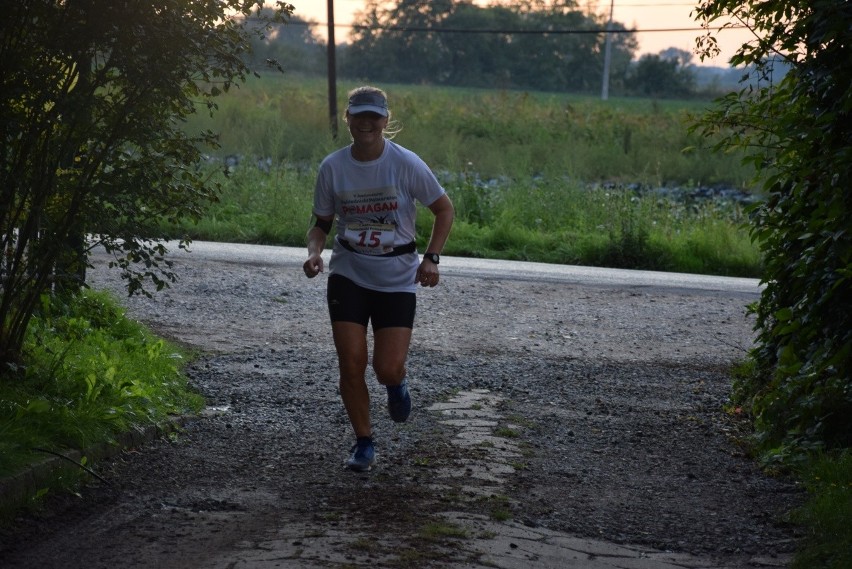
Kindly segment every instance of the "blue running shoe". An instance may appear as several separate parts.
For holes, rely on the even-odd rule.
[[[399,386],[387,386],[388,398],[388,411],[392,420],[399,423],[406,421],[410,414],[411,410],[411,400],[407,384],[407,377]]]
[[[360,472],[365,472],[370,470],[376,459],[375,451],[372,438],[370,437],[358,437],[356,443],[351,449],[351,453],[346,463],[347,468]]]

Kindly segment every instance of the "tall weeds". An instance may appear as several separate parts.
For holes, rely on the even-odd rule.
[[[688,188],[717,182],[744,188],[751,174],[736,157],[712,154],[704,142],[688,132],[689,112],[701,112],[703,103],[627,100],[603,102],[577,96],[391,85],[386,87],[394,116],[404,127],[395,140],[417,152],[436,172],[456,205],[457,221],[445,254],[746,276],[758,276],[759,257],[746,232],[742,211],[728,202],[688,203],[634,190],[675,185]],[[345,124],[339,123],[339,139],[331,138],[324,82],[308,79],[290,83],[279,78],[267,77],[248,84],[222,100],[220,111],[213,119],[199,117],[188,129],[211,128],[221,133],[218,157],[236,157],[232,162],[210,159],[226,190],[200,223],[170,228],[176,233],[200,239],[302,246],[310,215],[316,166],[326,153],[349,142]],[[429,215],[422,215],[418,240],[425,243],[430,227]]]
[[[14,380],[0,382],[0,476],[7,475],[34,461],[41,449],[81,449],[110,440],[118,434],[133,429],[163,423],[171,415],[197,411],[202,405],[202,399],[188,389],[185,376],[180,371],[182,359],[178,350],[152,335],[137,323],[124,317],[123,310],[105,293],[86,292],[66,303],[57,298],[45,300],[29,326],[25,347],[27,366],[6,371]]]

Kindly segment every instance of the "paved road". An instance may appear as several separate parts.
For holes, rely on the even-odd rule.
[[[691,290],[696,291],[723,292],[757,296],[760,290],[760,285],[757,279],[650,271],[617,269],[529,262],[466,258],[443,256],[441,263],[442,274],[449,275],[487,277],[498,277],[503,280],[509,279],[605,286],[624,286]],[[197,257],[216,261],[273,264],[301,264],[306,256],[305,248],[221,243],[195,241],[190,246],[191,254]],[[172,244],[169,249],[179,255],[176,245]],[[327,263],[330,254],[328,250],[324,254]]]

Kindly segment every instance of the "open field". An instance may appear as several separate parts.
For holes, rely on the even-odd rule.
[[[737,156],[713,154],[709,142],[689,132],[692,117],[708,103],[628,99],[603,102],[586,97],[518,92],[439,89],[415,86],[386,86],[394,115],[402,129],[394,140],[418,153],[435,170],[457,207],[457,222],[445,253],[454,255],[753,277],[759,275],[760,256],[745,227],[750,173]],[[316,167],[324,155],[349,141],[342,120],[337,141],[330,136],[326,84],[315,79],[294,80],[269,76],[253,80],[225,96],[212,119],[206,113],[187,128],[219,132],[221,146],[209,155],[210,174],[222,187],[219,203],[210,207],[202,221],[169,228],[171,237],[302,246],[309,221]],[[424,242],[430,229],[428,213],[423,212],[417,241]],[[346,88],[341,86],[339,108],[344,109]],[[726,189],[707,199],[708,189]]]

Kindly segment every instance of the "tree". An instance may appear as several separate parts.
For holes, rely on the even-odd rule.
[[[714,0],[701,3],[695,16],[707,27],[723,16],[746,25],[755,33],[755,39],[743,45],[731,59],[731,64],[750,66],[756,76],[749,86],[727,96],[696,125],[706,134],[722,134],[721,148],[743,148],[756,169],[766,199],[751,213],[752,235],[760,245],[765,260],[764,289],[756,309],[757,345],[753,352],[757,375],[737,387],[739,397],[750,404],[761,449],[769,457],[784,458],[808,451],[849,446],[852,441],[852,215],[852,194],[849,187],[852,163],[852,4],[846,0],[816,0],[805,3],[788,0],[750,1]],[[698,40],[702,58],[718,54],[714,37],[709,33]],[[779,81],[773,72],[780,58],[790,69]]]
[[[628,73],[625,83],[628,93],[644,97],[669,98],[681,98],[693,95],[696,89],[696,82],[694,73],[688,65],[689,53],[670,48],[657,55],[649,54],[643,55],[636,64]]]
[[[21,358],[21,350],[28,324],[44,293],[79,290],[80,267],[86,264],[83,235],[106,247],[127,280],[129,293],[144,292],[147,280],[160,289],[174,278],[161,241],[160,221],[198,215],[203,204],[215,198],[216,189],[197,167],[201,145],[215,143],[212,133],[188,134],[181,128],[184,119],[199,107],[215,110],[215,97],[246,78],[250,71],[243,60],[251,33],[246,26],[247,18],[264,3],[244,0],[152,0],[145,2],[105,0],[34,0],[26,2],[3,1],[0,34],[0,263],[0,373],[7,374]],[[281,21],[293,11],[291,6],[280,2],[274,20]],[[82,258],[68,264],[69,243],[79,246]]]
[[[342,73],[372,80],[459,86],[537,89],[551,91],[597,91],[601,82],[605,33],[595,33],[605,26],[601,19],[584,15],[573,0],[548,1],[533,0],[481,6],[469,0],[445,0],[429,2],[422,0],[400,0],[395,7],[376,0],[370,0],[359,17],[361,22],[347,51]],[[622,77],[637,45],[631,34],[617,34],[613,46],[613,77]],[[619,23],[614,29],[624,29]]]
[[[441,0],[430,2],[419,0],[399,0],[397,7],[390,7],[380,0],[367,0],[364,11],[360,13],[361,25],[352,32],[353,39],[347,50],[341,73],[353,77],[367,77],[371,79],[411,83],[423,82],[425,78],[441,77],[447,54],[439,38],[434,31],[453,7],[453,0]]]
[[[518,14],[505,7],[482,8],[473,4],[462,3],[457,5],[445,21],[445,28],[456,30],[484,30],[483,33],[448,33],[436,38],[442,45],[446,58],[441,75],[437,77],[439,84],[502,88],[512,86],[514,82],[512,75],[513,62],[519,49],[514,43],[514,37],[510,34],[484,32],[486,30],[497,30],[518,29]]]
[[[313,33],[317,23],[293,16],[288,21],[270,25],[269,21],[275,17],[273,9],[266,8],[260,13],[266,16],[253,26],[259,33],[251,39],[251,63],[255,65],[268,65],[291,72],[297,72],[307,74],[324,74],[326,62],[326,45]]]
[[[512,47],[516,55],[511,73],[516,84],[549,91],[597,92],[600,87],[603,73],[606,34],[592,31],[606,29],[606,22],[601,18],[589,16],[578,10],[575,2],[554,2],[547,6],[536,6],[536,2],[521,13],[521,25],[523,29],[552,31],[556,33],[525,34],[515,38]],[[636,48],[635,38],[629,34],[614,33],[612,39],[611,76],[614,88],[618,85]],[[624,30],[623,24],[614,22],[611,30]]]

